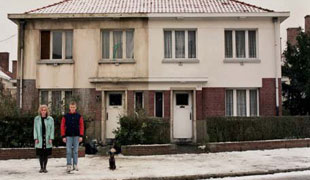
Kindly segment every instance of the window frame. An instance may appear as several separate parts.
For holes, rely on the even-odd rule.
[[[225,28],[224,31],[223,40],[224,38],[224,62],[227,63],[260,63],[259,50],[259,29],[257,28],[232,28],[234,29],[229,28]],[[236,31],[244,31],[245,33],[245,57],[237,57],[236,37]],[[250,57],[249,42],[249,31],[255,31],[256,42],[255,44],[256,46],[255,51],[256,57]],[[226,31],[231,31],[232,33],[232,57],[227,57],[226,54]]]
[[[142,95],[142,102],[141,107],[142,105],[141,109],[144,109],[144,92],[142,91],[135,91],[134,94],[134,108],[136,112],[138,110],[136,104],[137,106],[136,102],[137,104],[136,99],[136,95],[137,93],[141,93]]]
[[[71,64],[73,63],[74,55],[73,51],[74,49],[74,30],[72,29],[55,29],[51,30],[40,30],[40,59],[38,63],[39,64],[61,64],[61,63],[66,64],[66,63]],[[60,59],[53,59],[53,32],[61,32],[62,34],[62,43],[61,41],[62,47],[62,58]],[[42,55],[42,37],[41,35],[43,31],[48,31],[50,35],[49,40],[49,59],[41,59]],[[66,32],[72,32],[72,53],[71,51],[72,58],[67,59],[66,56]]]
[[[111,28],[100,29],[100,57],[99,64],[131,64],[135,63],[135,35],[136,33],[134,28],[115,29]],[[114,40],[113,36],[113,32],[115,32],[116,31],[121,31],[122,33],[122,58],[114,58],[113,55],[113,40]],[[133,33],[133,58],[127,58],[127,31],[132,31]],[[103,55],[103,37],[104,39],[103,33],[104,31],[108,31],[109,33],[109,58],[104,58]]]
[[[163,58],[162,63],[199,63],[198,56],[198,29],[196,28],[164,28],[162,32],[162,41],[163,47],[162,45],[163,52],[162,50]],[[185,44],[184,49],[185,47],[184,58],[177,58],[176,55],[176,40],[175,35],[176,31],[184,31]],[[189,34],[188,32],[190,31],[194,31],[195,33],[195,58],[189,58]],[[171,34],[171,58],[166,58],[165,55],[165,32],[169,32],[170,30]]]
[[[260,116],[260,105],[259,92],[259,88],[227,88],[225,91],[225,116],[230,117],[237,117],[237,100],[238,102],[237,95],[237,91],[240,90],[245,90],[246,92],[246,115],[243,117],[256,117]],[[256,90],[257,94],[257,114],[255,116],[251,116],[250,107],[251,109],[250,98],[250,91],[252,90]],[[230,90],[234,91],[233,92],[233,109],[232,114],[231,116],[226,114],[226,106],[227,108],[226,101],[226,92]]]

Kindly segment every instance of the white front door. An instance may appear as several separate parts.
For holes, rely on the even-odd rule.
[[[173,122],[173,137],[177,139],[178,138],[187,139],[192,138],[192,100],[191,93],[187,92],[178,92],[174,93],[174,108],[173,117],[174,115]]]
[[[113,132],[115,130],[119,127],[119,121],[120,117],[124,115],[124,93],[122,92],[109,92],[107,93],[106,104],[106,137],[107,139],[111,139],[115,138],[115,136]]]

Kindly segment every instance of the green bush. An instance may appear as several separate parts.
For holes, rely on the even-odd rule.
[[[210,142],[218,142],[241,141],[266,140],[279,139],[307,138],[310,138],[310,117],[302,117],[284,116],[282,117],[210,117],[206,119],[207,123],[206,122],[207,128],[206,126],[208,137]]]
[[[163,119],[157,118],[152,118],[144,116],[125,116],[120,118],[120,127],[115,131],[114,132],[117,144],[120,145],[143,144],[158,144],[169,143],[170,141],[170,129],[169,122]]]

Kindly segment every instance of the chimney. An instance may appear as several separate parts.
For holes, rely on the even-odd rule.
[[[301,31],[301,28],[299,27],[297,28],[288,28],[287,31],[287,42],[291,44],[292,45],[296,45],[297,43],[296,37],[298,36]]]
[[[310,15],[306,15],[308,16],[305,16],[305,33],[309,34],[310,32]]]
[[[13,65],[12,72],[13,70],[12,74],[13,72],[13,79],[16,79],[17,77],[17,62],[15,59],[14,61],[12,61]]]
[[[9,71],[9,53],[7,52],[0,52],[0,64],[1,70],[6,72]]]

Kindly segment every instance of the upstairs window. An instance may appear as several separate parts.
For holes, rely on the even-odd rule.
[[[257,31],[255,30],[225,30],[225,58],[234,58],[238,59],[253,58],[257,58]]]
[[[134,57],[134,30],[128,29],[130,30],[103,30],[102,33],[102,59],[133,59]]]
[[[67,31],[41,31],[41,59],[50,59],[57,60],[68,59],[72,59],[73,41],[73,31],[65,30]]]
[[[194,30],[165,30],[164,33],[164,58],[167,59],[187,59],[196,58],[196,31]]]

